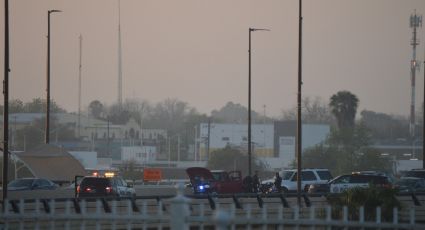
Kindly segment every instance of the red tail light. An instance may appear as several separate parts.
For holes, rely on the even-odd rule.
[[[112,187],[106,187],[105,189],[107,193],[111,193],[113,191]]]
[[[80,193],[80,185],[78,185],[77,188],[77,193]]]
[[[393,187],[392,184],[384,184],[383,187],[386,188],[391,189]]]

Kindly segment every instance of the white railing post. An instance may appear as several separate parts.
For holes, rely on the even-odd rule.
[[[180,182],[177,186],[177,194],[171,201],[171,216],[170,225],[171,229],[175,229],[182,230],[188,229],[188,226],[186,222],[186,217],[190,216],[189,215],[188,202],[189,202],[187,198],[183,196],[184,189],[184,185]]]
[[[376,207],[376,223],[380,224],[381,222],[381,207],[377,206],[379,207]]]
[[[393,224],[398,224],[398,209],[399,208],[395,207],[393,209]]]
[[[409,223],[412,225],[416,224],[415,223],[415,209],[414,207],[410,209],[409,214]]]
[[[216,229],[219,230],[227,230],[230,223],[230,214],[227,212],[222,210],[218,210],[215,212],[214,219],[216,225]]]

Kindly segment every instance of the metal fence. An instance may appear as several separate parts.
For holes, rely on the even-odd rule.
[[[263,202],[251,203],[247,200],[235,202],[235,197],[214,202],[214,198],[204,199],[188,198],[183,195],[181,189],[176,197],[164,199],[132,199],[114,200],[100,199],[94,200],[56,199],[5,201],[5,212],[0,213],[0,229],[190,229],[316,229],[332,229],[336,228],[357,229],[425,229],[425,222],[417,218],[419,209],[407,206],[403,212],[397,209],[392,210],[392,220],[388,221],[383,218],[383,210],[378,207],[373,210],[375,218],[368,219],[369,214],[363,207],[355,211],[355,215],[345,207],[338,211],[334,210],[329,206],[315,206],[314,204],[309,207],[290,207],[284,202],[276,202],[280,199]]]

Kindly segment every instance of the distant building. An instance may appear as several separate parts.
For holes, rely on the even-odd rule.
[[[119,160],[122,146],[152,146],[159,150],[160,143],[167,139],[167,131],[162,129],[141,129],[141,125],[131,118],[126,124],[121,124],[117,125],[107,121],[93,118],[93,117],[71,113],[54,113],[50,117],[63,127],[64,126],[73,132],[76,138],[75,140],[58,140],[58,130],[51,129],[51,143],[65,148],[72,151],[95,151],[99,153],[101,157],[112,157]],[[14,150],[16,135],[17,131],[34,124],[38,120],[45,120],[45,113],[14,113],[9,115],[11,148]],[[3,129],[1,125],[0,130]]]
[[[139,164],[147,164],[156,161],[158,153],[157,150],[158,149],[154,146],[142,146],[144,147],[138,146],[130,146],[128,147],[122,147],[121,150],[121,160],[122,162],[129,161],[134,161]]]
[[[200,123],[199,146],[199,155],[201,160],[205,160],[208,158],[207,154],[208,142],[209,140],[209,149],[210,153],[217,149],[221,149],[227,146],[232,146],[247,150],[248,144],[248,128],[247,124],[227,124],[211,123],[208,128],[208,123]],[[251,138],[253,153],[258,156],[269,157],[273,157],[273,146],[274,142],[273,133],[273,124],[252,124],[251,129]]]
[[[296,147],[297,125],[296,121],[278,121],[274,123],[274,157],[279,159],[275,159],[268,161],[269,165],[273,168],[287,168],[295,161],[296,157]],[[302,151],[324,142],[330,133],[330,126],[326,124],[302,124]]]
[[[253,154],[273,169],[287,168],[293,163],[296,158],[296,121],[279,121],[272,124],[252,124],[252,132]],[[200,123],[199,146],[199,152],[200,160],[208,160],[207,154],[208,142],[209,140],[209,149],[210,153],[215,150],[230,146],[242,149],[245,154],[247,152],[248,140],[248,128],[247,124],[225,124],[211,123],[208,128],[208,123]],[[326,124],[302,124],[303,131],[302,134],[302,150],[313,147],[325,141],[330,132],[330,126]]]

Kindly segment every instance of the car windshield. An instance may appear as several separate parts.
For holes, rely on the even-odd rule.
[[[11,187],[31,187],[34,180],[32,179],[18,179],[20,180],[15,180],[9,183],[8,186]]]
[[[404,176],[407,177],[412,177],[425,178],[425,171],[409,171],[407,172],[406,172]]]
[[[81,183],[82,186],[89,186],[104,187],[110,186],[110,182],[109,179],[105,178],[98,178],[92,177],[94,178],[84,178]]]
[[[218,181],[222,180],[221,175],[223,175],[219,172],[212,172],[212,174],[214,178],[214,180]]]
[[[283,171],[282,175],[282,179],[285,180],[289,180],[292,176],[294,173],[293,171]]]
[[[418,179],[404,179],[397,181],[395,184],[399,186],[413,187],[417,183]]]
[[[319,174],[320,180],[328,180],[332,179],[332,176],[330,172],[328,171],[317,171],[318,176]]]

